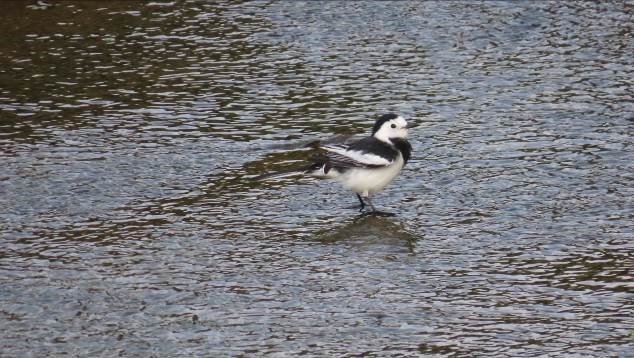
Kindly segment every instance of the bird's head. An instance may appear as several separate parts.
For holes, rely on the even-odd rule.
[[[390,138],[397,138],[406,139],[408,135],[408,128],[414,127],[412,125],[408,125],[407,121],[399,115],[393,113],[389,113],[380,116],[375,123],[372,134],[372,136],[382,141],[390,143]]]

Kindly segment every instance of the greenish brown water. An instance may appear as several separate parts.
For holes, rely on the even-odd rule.
[[[90,1],[38,3],[14,1],[1,3],[0,46],[0,346],[1,356],[262,356],[409,356],[420,354],[446,356],[630,356],[634,339],[634,270],[633,42],[634,6],[626,2],[312,2]],[[373,201],[379,208],[398,214],[392,218],[361,215],[352,208],[357,198],[335,185],[310,179],[258,183],[250,179],[268,170],[288,167],[311,153],[301,145],[337,134],[368,133],[374,116],[394,110],[420,124],[411,134],[414,156],[400,177]]]

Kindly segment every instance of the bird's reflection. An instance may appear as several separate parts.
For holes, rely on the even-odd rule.
[[[422,236],[416,234],[407,229],[399,219],[393,215],[385,213],[368,212],[359,215],[350,221],[338,227],[317,232],[316,239],[324,243],[344,242],[359,247],[371,249],[379,249],[390,252],[401,251],[404,249],[411,253],[414,251],[415,244]]]

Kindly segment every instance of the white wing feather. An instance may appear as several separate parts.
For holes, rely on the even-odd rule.
[[[321,147],[330,152],[335,153],[348,158],[363,165],[376,166],[387,166],[393,163],[393,160],[389,160],[378,155],[373,154],[369,153],[364,153],[360,151],[348,150],[342,147]]]

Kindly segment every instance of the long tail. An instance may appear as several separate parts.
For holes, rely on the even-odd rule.
[[[303,175],[310,172],[314,171],[316,169],[316,164],[311,164],[297,168],[265,174],[256,177],[252,179],[258,181],[272,179],[276,179],[294,176]]]

